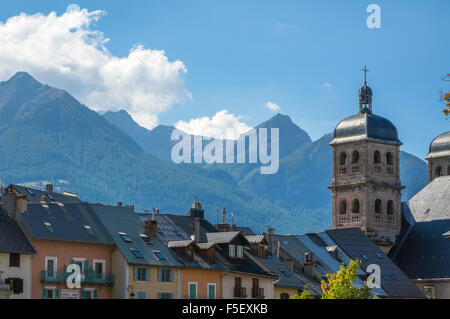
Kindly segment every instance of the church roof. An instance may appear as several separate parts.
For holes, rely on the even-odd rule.
[[[330,144],[337,144],[362,140],[371,140],[377,142],[389,143],[398,145],[402,144],[398,137],[398,133],[396,127],[386,118],[367,112],[360,112],[341,121],[336,127],[334,131],[334,137]]]
[[[446,219],[450,219],[450,176],[442,176],[435,179],[427,185],[407,202],[407,205],[411,211],[416,222]]]
[[[430,145],[429,150],[429,152],[426,158],[428,159],[433,158],[446,156],[450,156],[450,131],[448,131],[438,136],[434,139]]]

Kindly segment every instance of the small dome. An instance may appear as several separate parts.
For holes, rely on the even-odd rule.
[[[364,140],[368,139],[376,141],[386,142],[399,145],[402,144],[398,138],[398,133],[396,128],[390,121],[383,117],[368,113],[363,112],[349,117],[340,122],[336,127],[334,131],[334,137],[330,144],[335,144],[360,140]]]
[[[363,96],[372,96],[373,94],[371,88],[365,85],[362,87],[361,87],[358,93],[358,94],[360,97]]]
[[[434,139],[430,145],[429,149],[429,153],[426,158],[432,158],[439,157],[450,156],[450,131],[448,131],[438,136]]]

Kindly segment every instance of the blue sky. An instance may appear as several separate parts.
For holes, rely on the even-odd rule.
[[[94,26],[111,40],[105,45],[111,53],[119,57],[126,56],[137,43],[149,49],[163,50],[170,61],[181,60],[188,71],[183,76],[186,89],[192,94],[192,98],[174,105],[159,114],[159,123],[170,124],[204,116],[211,116],[223,108],[241,117],[241,121],[253,126],[273,116],[274,112],[264,106],[269,101],[279,104],[282,113],[288,115],[315,139],[332,130],[340,120],[357,112],[357,92],[363,81],[362,67],[366,64],[371,71],[368,75],[368,83],[374,91],[373,112],[386,117],[397,126],[403,149],[423,158],[432,139],[439,134],[450,129],[450,122],[440,112],[439,91],[450,86],[441,81],[441,76],[450,72],[450,37],[450,1],[279,1],[91,1],[16,1],[1,4],[0,18],[2,22],[23,12],[28,14],[56,12],[60,14],[64,13],[68,4],[75,3],[90,11],[100,9],[107,12]],[[373,2],[381,7],[381,29],[369,29],[366,25],[366,6]]]

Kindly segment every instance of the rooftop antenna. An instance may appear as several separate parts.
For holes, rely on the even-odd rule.
[[[231,213],[231,217],[232,221],[231,219],[231,224],[233,227],[234,223],[234,213]]]

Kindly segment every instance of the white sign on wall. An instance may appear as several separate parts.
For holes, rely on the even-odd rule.
[[[79,290],[76,290],[65,289],[61,290],[61,299],[79,299]]]

